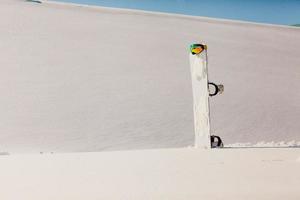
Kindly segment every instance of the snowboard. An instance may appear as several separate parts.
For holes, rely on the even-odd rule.
[[[193,98],[194,125],[195,139],[195,147],[200,148],[204,148],[206,149],[211,148],[210,127],[209,99],[208,76],[208,71],[207,50],[207,46],[203,44],[194,44],[190,46],[190,63],[192,84]]]

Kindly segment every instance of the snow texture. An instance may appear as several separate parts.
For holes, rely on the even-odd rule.
[[[255,144],[249,143],[242,143],[226,144],[225,147],[257,147],[289,147],[299,147],[300,149],[300,142],[297,142],[293,140],[294,141],[284,142],[286,141],[277,142],[271,141],[273,142],[266,142],[262,141]]]
[[[295,148],[289,149],[227,149],[199,150],[193,149],[167,149],[93,153],[68,153],[64,154],[20,155],[0,156],[0,182],[1,188],[0,199],[7,200],[23,199],[28,200],[64,200],[68,199],[77,200],[87,199],[92,200],[106,199],[113,200],[122,200],[126,199],[135,200],[145,199],[150,200],[180,200],[184,199],[193,200],[203,199],[208,200],[234,200],[238,199],[249,200],[300,200],[299,188],[300,182],[300,175],[299,171],[300,165],[300,149]]]
[[[17,0],[0,0],[0,95],[0,151],[12,153],[17,152],[64,152],[183,147],[194,144],[192,92],[188,50],[190,44],[202,41],[208,44],[209,80],[216,83],[222,83],[225,87],[224,93],[211,99],[211,128],[213,134],[221,136],[225,144],[246,143],[292,141],[300,141],[300,92],[300,55],[300,29],[295,27],[273,26],[196,17],[84,6],[44,2],[40,4]]]

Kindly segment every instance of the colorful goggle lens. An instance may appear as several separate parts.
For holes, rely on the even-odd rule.
[[[190,50],[193,55],[195,54],[199,54],[206,49],[206,45],[198,44],[194,44],[190,46]]]

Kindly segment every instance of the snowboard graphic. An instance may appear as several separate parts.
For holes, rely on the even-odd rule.
[[[194,44],[190,46],[190,62],[192,82],[193,98],[194,121],[195,143],[195,147],[209,149],[207,148],[211,148],[210,129],[209,106],[209,93],[208,84],[207,51],[207,46],[203,44]]]

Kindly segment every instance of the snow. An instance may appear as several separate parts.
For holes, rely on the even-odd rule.
[[[187,149],[165,149],[130,151],[90,153],[45,154],[39,155],[35,154],[0,156],[0,182],[1,188],[0,199],[7,200],[23,199],[28,200],[64,200],[69,199],[76,200],[87,199],[92,200],[107,199],[111,200],[124,199],[136,200],[143,199],[156,200],[171,199],[178,200],[182,199],[197,200],[201,199],[210,200],[233,200],[237,199],[250,200],[280,200],[284,199],[293,200],[300,199],[299,187],[300,183],[300,161],[300,149],[227,149],[199,150],[191,148]]]
[[[245,200],[300,200],[300,148],[271,148],[276,147],[298,147],[300,138],[299,107],[300,93],[287,92],[290,87],[294,91],[299,91],[299,63],[300,29],[278,26],[271,26],[194,17],[53,3],[34,4],[18,0],[0,0],[0,94],[0,200],[58,200],[141,199],[162,200],[166,199]],[[213,133],[221,136],[227,148],[221,149],[200,150],[192,147],[173,149],[165,148],[186,146],[194,144],[191,83],[188,59],[188,44],[201,40],[208,43],[210,80],[223,83],[225,87],[225,93],[211,100]],[[159,148],[165,149],[104,152],[88,152],[89,151]],[[56,152],[78,152],[74,153],[60,153]]]
[[[300,142],[297,142],[293,140],[291,141],[286,142],[284,141],[277,142],[271,141],[273,142],[267,142],[261,141],[257,143],[253,144],[254,143],[240,143],[226,144],[226,147],[238,147],[236,148],[243,147],[300,147]]]
[[[280,26],[271,26],[168,14],[164,14],[53,3],[38,4],[16,0],[0,0],[0,55],[0,152],[65,152],[184,147],[194,144],[192,93],[190,70],[188,59],[188,48],[191,43],[202,41],[208,45],[209,78],[212,82],[225,84],[225,93],[211,99],[211,128],[213,134],[221,136],[225,144],[289,141],[300,141],[300,112],[300,92],[299,78],[300,52],[300,29]]]

